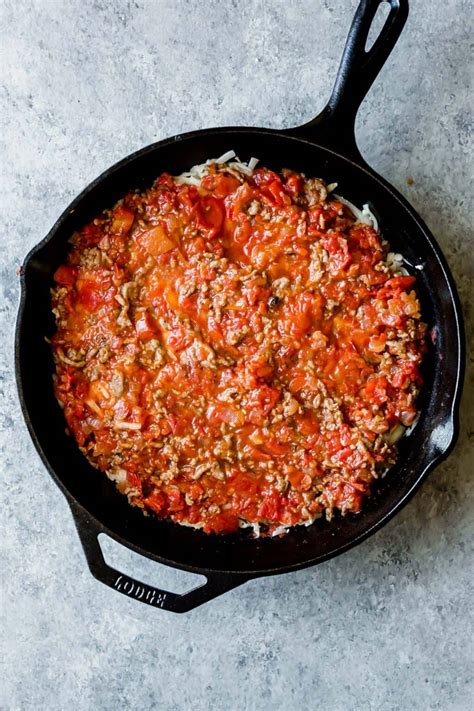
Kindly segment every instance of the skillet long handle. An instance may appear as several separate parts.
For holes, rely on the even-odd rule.
[[[301,127],[290,129],[289,133],[313,140],[361,161],[361,157],[355,141],[355,121],[358,109],[395,45],[402,31],[408,16],[409,7],[408,0],[361,0],[352,22],[348,35],[332,93],[325,109],[314,119]],[[365,48],[370,29],[376,13],[382,2],[387,2],[391,8],[384,25],[372,47],[367,52]]]
[[[90,571],[96,579],[115,590],[127,596],[154,607],[177,613],[187,612],[240,585],[247,582],[248,578],[240,575],[218,574],[206,575],[207,582],[187,592],[180,594],[160,589],[137,580],[117,570],[106,563],[98,539],[99,533],[103,532],[91,518],[81,509],[74,504],[70,502],[72,512]]]

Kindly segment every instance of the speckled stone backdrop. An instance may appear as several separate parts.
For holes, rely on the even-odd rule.
[[[28,250],[41,239],[68,203],[92,178],[130,151],[169,135],[211,125],[293,126],[314,117],[328,96],[355,2],[331,0],[115,0],[1,0],[2,136],[2,220],[1,282],[0,443],[2,461],[1,548],[3,669],[0,680],[2,710],[95,711],[125,709],[193,710],[353,710],[471,709],[472,648],[469,635],[470,551],[473,452],[468,443],[474,405],[472,389],[465,393],[460,442],[452,456],[431,477],[408,507],[381,532],[350,553],[318,567],[287,576],[255,581],[181,617],[131,601],[96,582],[89,574],[67,504],[40,462],[21,419],[14,382],[12,338],[19,291],[16,270]],[[470,326],[468,285],[472,272],[471,195],[469,74],[469,0],[413,0],[410,18],[400,42],[362,108],[358,121],[358,141],[367,160],[408,197],[438,238],[455,273]],[[112,546],[107,547],[108,557],[146,580],[184,590],[189,583],[188,575],[160,568]]]

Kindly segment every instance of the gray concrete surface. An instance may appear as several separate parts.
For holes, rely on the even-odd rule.
[[[177,616],[131,601],[99,584],[89,575],[66,502],[38,459],[19,412],[13,374],[12,335],[19,294],[15,271],[27,251],[42,238],[71,199],[96,175],[130,151],[169,135],[209,125],[251,124],[279,127],[300,124],[317,114],[329,92],[355,3],[332,0],[129,0],[1,0],[2,131],[0,357],[0,383],[2,648],[4,668],[0,675],[1,709],[99,711],[125,709],[193,710],[360,710],[470,710],[472,699],[472,648],[470,637],[472,498],[472,385],[464,400],[461,437],[455,452],[431,477],[408,507],[381,532],[350,553],[318,567],[283,577],[254,581],[185,616]],[[469,282],[472,272],[470,131],[469,0],[414,0],[406,31],[358,115],[358,139],[365,158],[408,197],[439,239],[457,279],[468,325],[472,327]],[[111,548],[126,569],[153,582],[186,587],[188,578]]]

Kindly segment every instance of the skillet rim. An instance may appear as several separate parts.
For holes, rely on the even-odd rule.
[[[465,343],[462,310],[454,280],[444,255],[436,240],[416,211],[404,197],[383,178],[371,168],[310,138],[294,134],[292,129],[282,130],[267,128],[238,126],[202,129],[175,135],[141,148],[118,161],[104,171],[81,191],[65,209],[42,240],[32,247],[24,259],[20,271],[21,295],[15,327],[15,374],[22,413],[34,445],[45,467],[68,501],[77,527],[84,525],[83,518],[88,519],[87,524],[93,523],[96,535],[104,533],[122,545],[146,557],[163,564],[197,574],[213,576],[227,576],[237,579],[248,579],[299,570],[325,561],[351,549],[379,530],[408,503],[432,470],[448,457],[454,447],[459,434],[459,408],[465,369]],[[400,204],[423,234],[439,264],[449,291],[449,301],[452,307],[454,324],[456,331],[456,372],[453,376],[453,398],[442,421],[449,427],[447,440],[415,478],[409,489],[390,509],[387,513],[354,538],[330,551],[293,564],[257,570],[228,570],[199,567],[176,562],[153,553],[130,541],[104,524],[73,496],[50,464],[41,446],[30,418],[23,390],[20,362],[20,344],[22,333],[22,324],[27,294],[26,273],[30,261],[58,232],[67,218],[93,189],[103,181],[137,159],[163,147],[201,136],[210,137],[220,135],[248,133],[256,137],[260,134],[308,144],[347,162],[359,171],[376,180],[387,193]]]

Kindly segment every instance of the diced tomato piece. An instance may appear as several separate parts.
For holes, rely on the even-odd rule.
[[[247,243],[252,233],[252,226],[250,222],[246,218],[246,220],[237,225],[234,231],[234,241],[239,245],[243,245]]]
[[[393,296],[394,293],[398,291],[403,291],[410,288],[416,282],[416,278],[412,276],[398,276],[390,279],[385,282],[382,287],[377,292],[377,298],[385,298]]]
[[[223,223],[225,215],[225,209],[222,200],[216,198],[211,196],[206,196],[202,198],[197,206],[196,215],[198,228],[199,227],[208,232],[208,237],[215,237],[219,232]]]
[[[307,378],[306,374],[298,374],[290,380],[289,384],[289,388],[292,393],[297,393],[305,387],[307,382]]]
[[[161,225],[158,225],[140,234],[137,238],[137,242],[152,256],[157,257],[175,248],[176,246],[175,242],[167,236],[165,230]]]
[[[201,254],[206,251],[206,244],[202,237],[197,237],[191,241],[187,244],[185,248],[187,257],[190,257],[197,254]]]
[[[252,175],[252,179],[255,184],[259,187],[267,185],[275,181],[281,182],[280,178],[277,173],[274,172],[265,168],[257,168]]]
[[[379,405],[387,401],[388,396],[387,394],[388,380],[383,376],[379,376],[381,377],[376,377],[369,380],[365,388],[365,394],[369,401]]]
[[[194,501],[195,501],[201,498],[204,493],[204,489],[202,485],[197,482],[195,482],[191,484],[189,491]]]
[[[141,493],[142,487],[142,482],[139,476],[136,472],[130,471],[128,471],[127,476],[127,484],[131,487],[135,489],[138,489]]]
[[[237,530],[239,527],[239,518],[235,513],[229,512],[224,512],[208,518],[204,525],[204,531],[208,533],[214,533],[221,534],[230,533]]]
[[[168,500],[168,512],[174,512],[181,511],[185,506],[184,496],[180,490],[176,487],[169,487],[166,492]]]
[[[210,191],[218,198],[223,198],[233,193],[240,186],[240,182],[234,177],[219,173],[220,174],[206,176],[202,181],[202,187]]]
[[[295,296],[291,302],[290,300],[282,313],[282,319],[280,322],[282,330],[295,338],[299,338],[309,331],[313,322],[313,316],[318,314],[319,308],[315,301],[315,297],[309,292],[303,292]]]
[[[412,382],[418,382],[420,377],[419,374],[419,369],[416,363],[411,361],[407,361],[398,366],[396,373],[392,379],[392,385],[397,388],[405,388]]]
[[[273,520],[277,520],[279,518],[281,507],[281,497],[277,492],[273,491],[271,493],[267,494],[260,505],[258,509],[258,516],[263,519],[272,521]]]
[[[254,497],[257,492],[259,487],[257,479],[248,474],[235,470],[230,479],[231,489],[237,494],[241,496]]]
[[[279,456],[283,455],[288,454],[290,448],[287,443],[280,443],[273,439],[266,439],[263,446],[266,450],[272,454]]]
[[[79,446],[83,446],[86,440],[86,436],[83,430],[82,426],[83,424],[82,413],[81,411],[81,415],[73,417],[67,408],[64,409],[65,418],[69,428],[73,434]]]
[[[122,235],[128,234],[133,224],[135,217],[135,212],[132,210],[121,205],[118,205],[113,212],[113,220],[111,227],[112,232]]]
[[[349,250],[347,239],[337,235],[331,235],[331,236],[322,240],[323,245],[330,255],[331,259],[331,262],[337,270],[342,270],[351,263],[352,259]]]
[[[53,279],[59,284],[66,286],[71,286],[75,283],[77,275],[77,269],[73,267],[63,265],[58,268],[54,274]]]
[[[296,469],[288,474],[289,481],[294,488],[299,491],[308,491],[311,487],[312,483],[312,479],[310,475],[299,469]]]
[[[405,290],[413,286],[417,279],[413,276],[406,275],[402,276],[395,277],[387,281],[386,285],[395,290],[396,289]]]
[[[95,281],[82,281],[78,290],[78,301],[86,310],[93,312],[106,303],[108,299],[103,286],[99,283]]]
[[[147,311],[142,311],[135,322],[135,329],[140,340],[146,341],[151,339],[155,337],[157,333],[156,327],[150,315]]]
[[[267,378],[272,375],[274,371],[274,367],[272,365],[268,364],[263,364],[259,366],[255,369],[255,373],[257,377],[263,379]]]
[[[81,243],[85,246],[91,246],[97,243],[100,239],[103,233],[102,230],[102,220],[97,225],[95,221],[93,221],[86,225],[81,231],[80,235],[81,239]]]
[[[340,462],[347,462],[348,459],[352,456],[353,456],[354,452],[350,447],[347,447],[340,450],[336,453],[335,458]]]
[[[171,413],[166,416],[170,427],[170,431],[175,435],[179,436],[184,435],[189,425],[188,418],[182,415],[184,414],[175,415]]]
[[[167,187],[171,190],[175,187],[175,183],[173,177],[168,173],[164,173],[156,180],[156,185],[161,187],[162,186]]]
[[[170,423],[166,420],[162,420],[160,423],[160,430],[161,434],[165,436],[172,432],[172,429]]]
[[[247,215],[242,215],[242,208],[250,202],[255,196],[255,192],[248,183],[243,183],[236,191],[231,200],[226,201],[227,208],[226,215],[229,220],[238,220],[242,217],[244,220],[248,220]]]
[[[254,424],[260,424],[274,407],[280,396],[279,390],[266,385],[262,385],[250,392],[247,402],[247,420]]]
[[[366,251],[365,257],[366,256],[371,258],[371,264],[373,258],[378,259],[380,258],[380,253],[382,249],[380,237],[371,226],[356,223],[350,230],[350,236],[351,240],[357,243],[359,247]],[[367,254],[369,250],[373,253],[371,254]]]
[[[155,513],[160,514],[166,506],[166,499],[163,493],[156,491],[143,500],[146,506],[154,511]]]
[[[297,195],[301,193],[303,189],[303,179],[301,175],[294,173],[288,177],[285,184],[285,188],[290,194]]]
[[[263,194],[274,204],[278,206],[286,205],[291,204],[291,199],[288,194],[286,194],[283,188],[281,181],[279,179],[272,181],[269,185],[262,189]]]
[[[197,191],[195,186],[184,185],[180,185],[178,191],[177,195],[180,205],[180,206],[187,215],[191,215],[193,211],[195,205],[199,198],[199,195]]]
[[[182,327],[177,327],[169,331],[166,335],[166,343],[169,348],[176,352],[180,351],[189,346],[192,342],[192,336],[185,331]]]
[[[309,413],[308,413],[300,417],[297,416],[298,425],[303,435],[307,435],[308,436],[316,434],[319,430],[319,424],[315,417]]]

